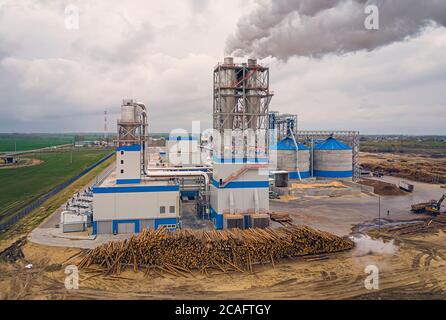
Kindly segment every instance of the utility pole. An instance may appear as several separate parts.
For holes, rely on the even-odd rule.
[[[380,233],[380,228],[381,220],[380,222],[381,216],[381,205],[380,196],[378,196],[379,202],[379,208],[378,212],[379,210],[379,214],[378,227]]]
[[[104,113],[104,141],[107,142],[108,142],[107,140],[108,136],[108,132],[107,117],[107,110],[105,110]]]

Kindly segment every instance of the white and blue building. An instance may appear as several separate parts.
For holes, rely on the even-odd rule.
[[[141,169],[141,145],[136,144],[127,146],[121,146],[116,149],[116,172],[110,174],[101,184],[93,186],[93,234],[110,234],[137,233],[146,228],[157,228],[164,226],[169,229],[175,229],[180,227],[180,196],[179,185],[173,180],[157,180],[146,177]]]
[[[268,158],[255,158],[249,159],[245,158],[235,159],[218,159],[214,158],[213,171],[210,188],[210,217],[216,229],[224,229],[224,223],[225,215],[230,214],[236,214],[243,215],[245,219],[245,225],[249,218],[249,214],[269,212],[269,179],[267,167],[268,162]]]

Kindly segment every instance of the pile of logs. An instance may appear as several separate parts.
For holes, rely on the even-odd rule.
[[[279,223],[285,226],[288,225],[292,224],[293,220],[288,212],[273,212],[271,213],[270,214],[270,218],[271,220]]]
[[[252,265],[262,263],[275,263],[284,258],[341,251],[353,248],[353,242],[325,232],[315,230],[305,226],[289,226],[276,229],[250,229],[242,230],[238,229],[205,231],[181,230],[171,231],[163,229],[145,229],[141,233],[123,241],[107,243],[88,251],[80,263],[80,267],[84,268],[95,265],[100,267],[108,274],[119,274],[125,267],[130,266],[136,271],[141,268],[169,273],[179,275],[197,270],[207,274],[207,269],[217,269],[225,272],[231,270],[242,272],[254,270]]]

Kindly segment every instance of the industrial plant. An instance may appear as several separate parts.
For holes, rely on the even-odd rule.
[[[274,94],[270,87],[270,69],[251,58],[246,62],[238,63],[231,57],[226,57],[223,63],[218,63],[213,72],[213,134],[209,137],[191,134],[170,134],[164,147],[148,147],[149,111],[145,104],[131,99],[124,99],[121,106],[121,115],[117,123],[118,135],[116,141],[116,169],[84,195],[82,199],[73,199],[73,204],[62,214],[61,225],[64,231],[83,231],[87,220],[92,226],[92,234],[121,234],[138,233],[147,228],[157,229],[161,227],[171,230],[182,228],[183,202],[195,201],[195,213],[200,219],[209,220],[215,229],[248,228],[265,228],[271,225],[269,202],[272,190],[284,195],[293,183],[306,183],[317,180],[326,181],[335,179],[356,180],[359,176],[358,152],[359,148],[359,133],[355,131],[298,131],[298,116],[294,114],[283,114],[269,109]],[[94,197],[92,203],[88,198],[90,194]]]

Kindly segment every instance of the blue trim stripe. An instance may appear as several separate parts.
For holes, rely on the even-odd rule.
[[[133,145],[125,146],[121,146],[116,148],[116,151],[141,151],[141,146],[139,144],[135,144]]]
[[[177,227],[177,218],[157,218],[159,219],[155,219],[154,224],[154,228],[155,230],[159,228],[160,226],[169,224],[172,225],[176,225]],[[169,228],[167,229],[171,230],[174,228]]]
[[[314,170],[314,172],[313,172],[315,177],[319,177],[336,178],[348,178],[353,176],[353,172],[351,170],[347,171],[328,171]]]
[[[182,197],[194,198],[198,197],[198,191],[181,191],[180,193]]]
[[[269,181],[236,181],[230,182],[225,186],[224,187],[219,185],[219,181],[218,183],[215,179],[212,179],[212,183],[214,187],[222,189],[230,189],[251,188],[269,188]]]
[[[298,172],[289,172],[289,179],[299,179],[299,177]],[[309,178],[311,175],[309,171],[305,172],[300,172],[300,175],[302,179]]]
[[[93,221],[92,224],[92,234],[95,235],[97,234],[97,221]]]
[[[268,163],[270,159],[266,158],[221,158],[213,157],[212,160],[213,161],[217,163]]]
[[[141,181],[141,179],[117,179],[116,182],[116,184],[139,184]]]
[[[94,187],[93,189],[93,193],[97,194],[114,193],[134,193],[157,192],[164,192],[179,191],[179,185],[168,185],[166,186],[140,186],[118,187]]]

